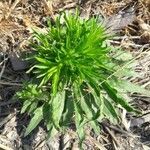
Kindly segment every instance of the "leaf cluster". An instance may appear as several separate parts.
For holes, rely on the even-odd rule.
[[[125,57],[124,53],[117,49],[112,49],[112,47],[108,46],[107,41],[110,37],[107,33],[105,29],[101,24],[97,23],[97,19],[93,18],[86,20],[81,19],[78,13],[75,15],[63,13],[58,17],[53,25],[48,21],[48,28],[47,33],[34,32],[34,38],[36,42],[32,43],[32,47],[34,48],[34,56],[32,56],[32,60],[33,64],[28,72],[33,72],[33,82],[24,87],[24,89],[17,94],[19,98],[23,100],[22,114],[26,111],[32,116],[31,120],[27,128],[25,135],[27,135],[43,120],[51,137],[59,131],[63,132],[73,123],[75,123],[77,133],[81,141],[84,139],[86,127],[91,126],[95,133],[100,133],[99,123],[105,118],[109,119],[115,123],[121,119],[118,114],[119,106],[120,106],[130,112],[138,112],[131,106],[130,106],[120,93],[119,87],[124,88],[120,77],[125,76],[121,68],[124,61],[121,56]],[[128,66],[125,72],[129,72]],[[125,88],[124,92],[129,89]],[[128,58],[129,54],[125,56]],[[64,22],[61,22],[62,18]],[[112,55],[113,52],[116,55]]]

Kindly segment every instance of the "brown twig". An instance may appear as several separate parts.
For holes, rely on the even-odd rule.
[[[119,146],[120,148],[120,144],[113,133],[112,132],[108,127],[104,126],[104,127],[110,135],[111,136],[113,141],[114,141],[118,148]]]

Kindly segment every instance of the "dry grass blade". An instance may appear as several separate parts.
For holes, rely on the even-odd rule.
[[[128,136],[134,138],[136,137],[132,134],[126,131],[120,129],[115,126],[110,125],[106,123],[102,123],[103,125],[104,126],[105,126],[117,132],[124,134],[126,136]]]
[[[53,10],[54,12],[53,8],[52,3],[53,5],[53,1],[42,0],[44,4],[45,8],[45,14],[47,15],[51,15],[51,16],[54,20],[54,15]]]
[[[9,18],[12,12],[13,10],[14,12],[14,10],[17,5],[21,0],[15,0],[7,13],[5,17],[7,20]]]
[[[9,147],[2,144],[0,144],[0,149],[3,150],[13,150],[13,149]]]
[[[91,141],[95,146],[101,150],[107,150],[102,144],[89,135],[88,135],[87,139]]]
[[[117,147],[120,147],[121,144],[119,142],[116,138],[113,132],[107,127],[105,127],[105,128],[112,138],[112,139],[115,143]]]
[[[113,140],[112,142],[115,150],[121,150],[119,149],[118,148],[115,142]]]
[[[0,23],[0,45],[1,49],[0,51],[3,52],[10,51],[9,46],[8,39],[9,37],[9,41],[12,41],[10,42],[15,43],[15,39],[14,34],[13,36],[14,31],[20,31],[24,29],[24,28],[16,23],[9,20],[10,21],[6,20],[2,20]]]
[[[150,149],[149,146],[143,145],[142,144],[143,150],[149,150]]]
[[[0,81],[0,84],[3,85],[18,86],[22,86],[22,84],[9,82],[4,81]]]
[[[0,64],[0,66],[3,62],[2,70],[1,68],[0,75],[0,81],[1,79],[5,69],[7,58],[6,59],[4,54],[4,59]]]
[[[74,8],[75,7],[77,3],[75,2],[71,2],[73,3],[70,3],[66,5],[62,8],[61,7],[60,11],[64,11],[66,9]]]
[[[137,21],[141,30],[142,30],[142,35],[141,36],[142,42],[147,43],[149,43],[150,41],[150,25],[146,24],[142,19],[137,19]]]
[[[16,113],[13,113],[9,115],[8,114],[7,118],[6,118],[2,121],[0,123],[0,127],[1,127],[5,124],[11,120],[11,118],[13,118],[14,117]]]
[[[36,25],[29,17],[30,16],[24,15],[23,20],[26,27],[26,31],[27,30],[31,33],[33,33],[33,30],[38,31],[42,33],[46,33],[48,31],[44,28],[41,28]],[[30,40],[30,37],[29,38]]]
[[[8,35],[12,34],[13,31],[19,30],[23,29],[22,26],[21,26],[14,22],[8,20],[4,20],[0,22],[0,35],[5,34],[3,35]]]
[[[131,130],[129,129],[130,127],[130,123],[127,119],[126,117],[127,113],[127,112],[124,108],[121,114],[121,117],[122,123],[127,131]]]

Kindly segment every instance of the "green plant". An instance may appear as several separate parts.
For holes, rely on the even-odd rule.
[[[75,123],[76,127],[76,130],[81,141],[84,139],[86,126],[90,125],[96,134],[100,132],[99,125],[103,118],[107,118],[115,122],[120,120],[118,113],[120,106],[130,112],[137,112],[123,97],[119,88],[125,82],[122,82],[121,77],[126,75],[130,76],[132,75],[128,73],[130,69],[129,64],[125,69],[121,67],[124,62],[124,58],[132,59],[125,55],[121,50],[115,49],[107,45],[107,41],[110,37],[103,26],[97,23],[97,19],[93,18],[86,21],[81,19],[78,14],[73,15],[64,13],[58,17],[54,25],[49,24],[49,27],[47,33],[34,32],[34,36],[35,42],[31,44],[35,51],[32,57],[33,64],[30,70],[28,72],[33,72],[33,78],[32,82],[25,86],[22,91],[17,93],[18,97],[24,101],[21,113],[26,111],[32,116],[31,120],[25,134],[27,135],[43,120],[51,137],[59,131],[63,132],[71,123]],[[63,23],[59,20],[63,18],[64,19]]]

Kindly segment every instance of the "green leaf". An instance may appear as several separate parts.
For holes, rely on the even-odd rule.
[[[26,73],[30,73],[35,67],[35,65],[32,67],[27,71],[26,72]]]
[[[47,71],[47,72],[45,76],[42,80],[39,86],[39,87],[46,83],[47,82],[48,82],[51,77],[57,70],[57,66],[53,67]]]
[[[53,91],[53,96],[55,96],[57,92],[59,79],[61,67],[63,65],[59,65],[56,73],[54,74],[52,87]]]
[[[62,118],[62,123],[61,121],[62,126],[68,126],[71,122],[72,121],[73,121],[74,110],[73,101],[71,98],[67,98],[65,101],[64,111],[62,115],[63,115]]]
[[[33,113],[33,111],[37,108],[38,102],[39,101],[34,101],[34,103],[33,101],[28,109],[28,113],[30,113],[28,114]]]
[[[53,96],[55,96],[57,92],[59,79],[59,73],[57,72],[54,74],[52,87],[53,91]]]
[[[132,111],[137,112],[134,108],[129,105],[126,101],[121,98],[117,96],[117,91],[108,84],[109,83],[103,82],[102,86],[105,90],[111,99],[117,104],[119,104],[128,111],[130,112],[134,112]]]
[[[104,100],[104,105],[105,109],[109,110],[107,112],[109,111],[111,115],[111,117],[113,117],[116,121],[117,123],[119,120],[118,115],[114,107],[111,103],[110,101],[109,103],[109,99],[108,101],[105,97],[104,99],[103,102]],[[109,115],[108,114],[108,116],[109,116]]]
[[[100,93],[98,97],[96,93],[93,89],[91,93],[92,94],[99,109],[99,115],[98,113],[99,119],[102,119],[103,117],[104,105],[104,101],[102,93],[101,95]]]
[[[25,136],[27,136],[33,129],[37,127],[37,126],[41,121],[43,118],[43,110],[42,112],[43,107],[39,107],[34,111],[34,115],[31,120],[28,126],[24,135]]]
[[[106,118],[112,123],[116,125],[118,124],[118,119],[114,118],[114,116],[112,114],[104,104],[103,117]],[[101,122],[101,119],[100,120]]]
[[[41,64],[37,65],[36,65],[33,67],[44,70],[46,69],[49,69],[50,66],[45,65]]]
[[[39,57],[35,57],[35,58],[37,61],[46,65],[51,65],[54,64],[46,59]]]
[[[26,100],[23,104],[21,111],[21,114],[24,113],[31,104],[32,102],[28,100]]]
[[[129,68],[126,68],[122,70],[122,69],[120,69],[120,67],[118,68],[117,74],[115,74],[115,75],[117,78],[120,78],[120,79],[124,77],[128,78],[128,77],[140,77],[139,73],[135,72],[133,69],[130,68],[130,69]],[[117,67],[117,66],[116,66]],[[122,68],[122,67],[121,67]],[[120,70],[119,70],[120,69]]]
[[[85,113],[88,121],[89,121],[96,134],[100,133],[100,132],[97,121],[95,120],[94,119],[97,114],[96,114],[92,108],[92,107],[88,99],[84,99],[83,95],[81,93],[81,105],[82,109]],[[99,117],[98,115],[97,118]]]
[[[45,125],[46,125],[48,131],[50,131],[53,125],[52,116],[52,112],[51,105],[49,103],[45,103],[43,107],[43,117],[45,121]]]
[[[52,107],[52,117],[54,124],[56,128],[60,128],[60,123],[59,125],[60,121],[61,117],[62,117],[62,113],[64,109],[65,101],[65,95],[66,93],[64,89],[63,91],[59,92],[58,91],[55,97],[54,95],[54,99],[53,97],[51,105]]]
[[[78,109],[81,109],[77,106],[76,101],[74,101],[75,113],[75,123],[77,130],[78,136],[80,140],[80,146],[85,138],[84,126],[81,124],[84,124],[84,120],[82,115],[84,115],[79,112],[82,112]]]
[[[58,130],[54,127],[56,126],[52,126],[50,130],[49,129],[48,137],[52,138],[56,137],[55,136],[58,132]]]
[[[121,80],[123,81],[117,82],[117,86],[127,91],[128,92],[134,93],[138,93],[142,94],[146,96],[150,96],[150,91],[145,89],[139,85],[138,85],[134,83],[130,83],[132,82]]]
[[[123,61],[129,61],[129,60],[133,59],[133,57],[131,53],[124,51],[118,50],[118,52],[114,55],[113,56],[115,59]]]

